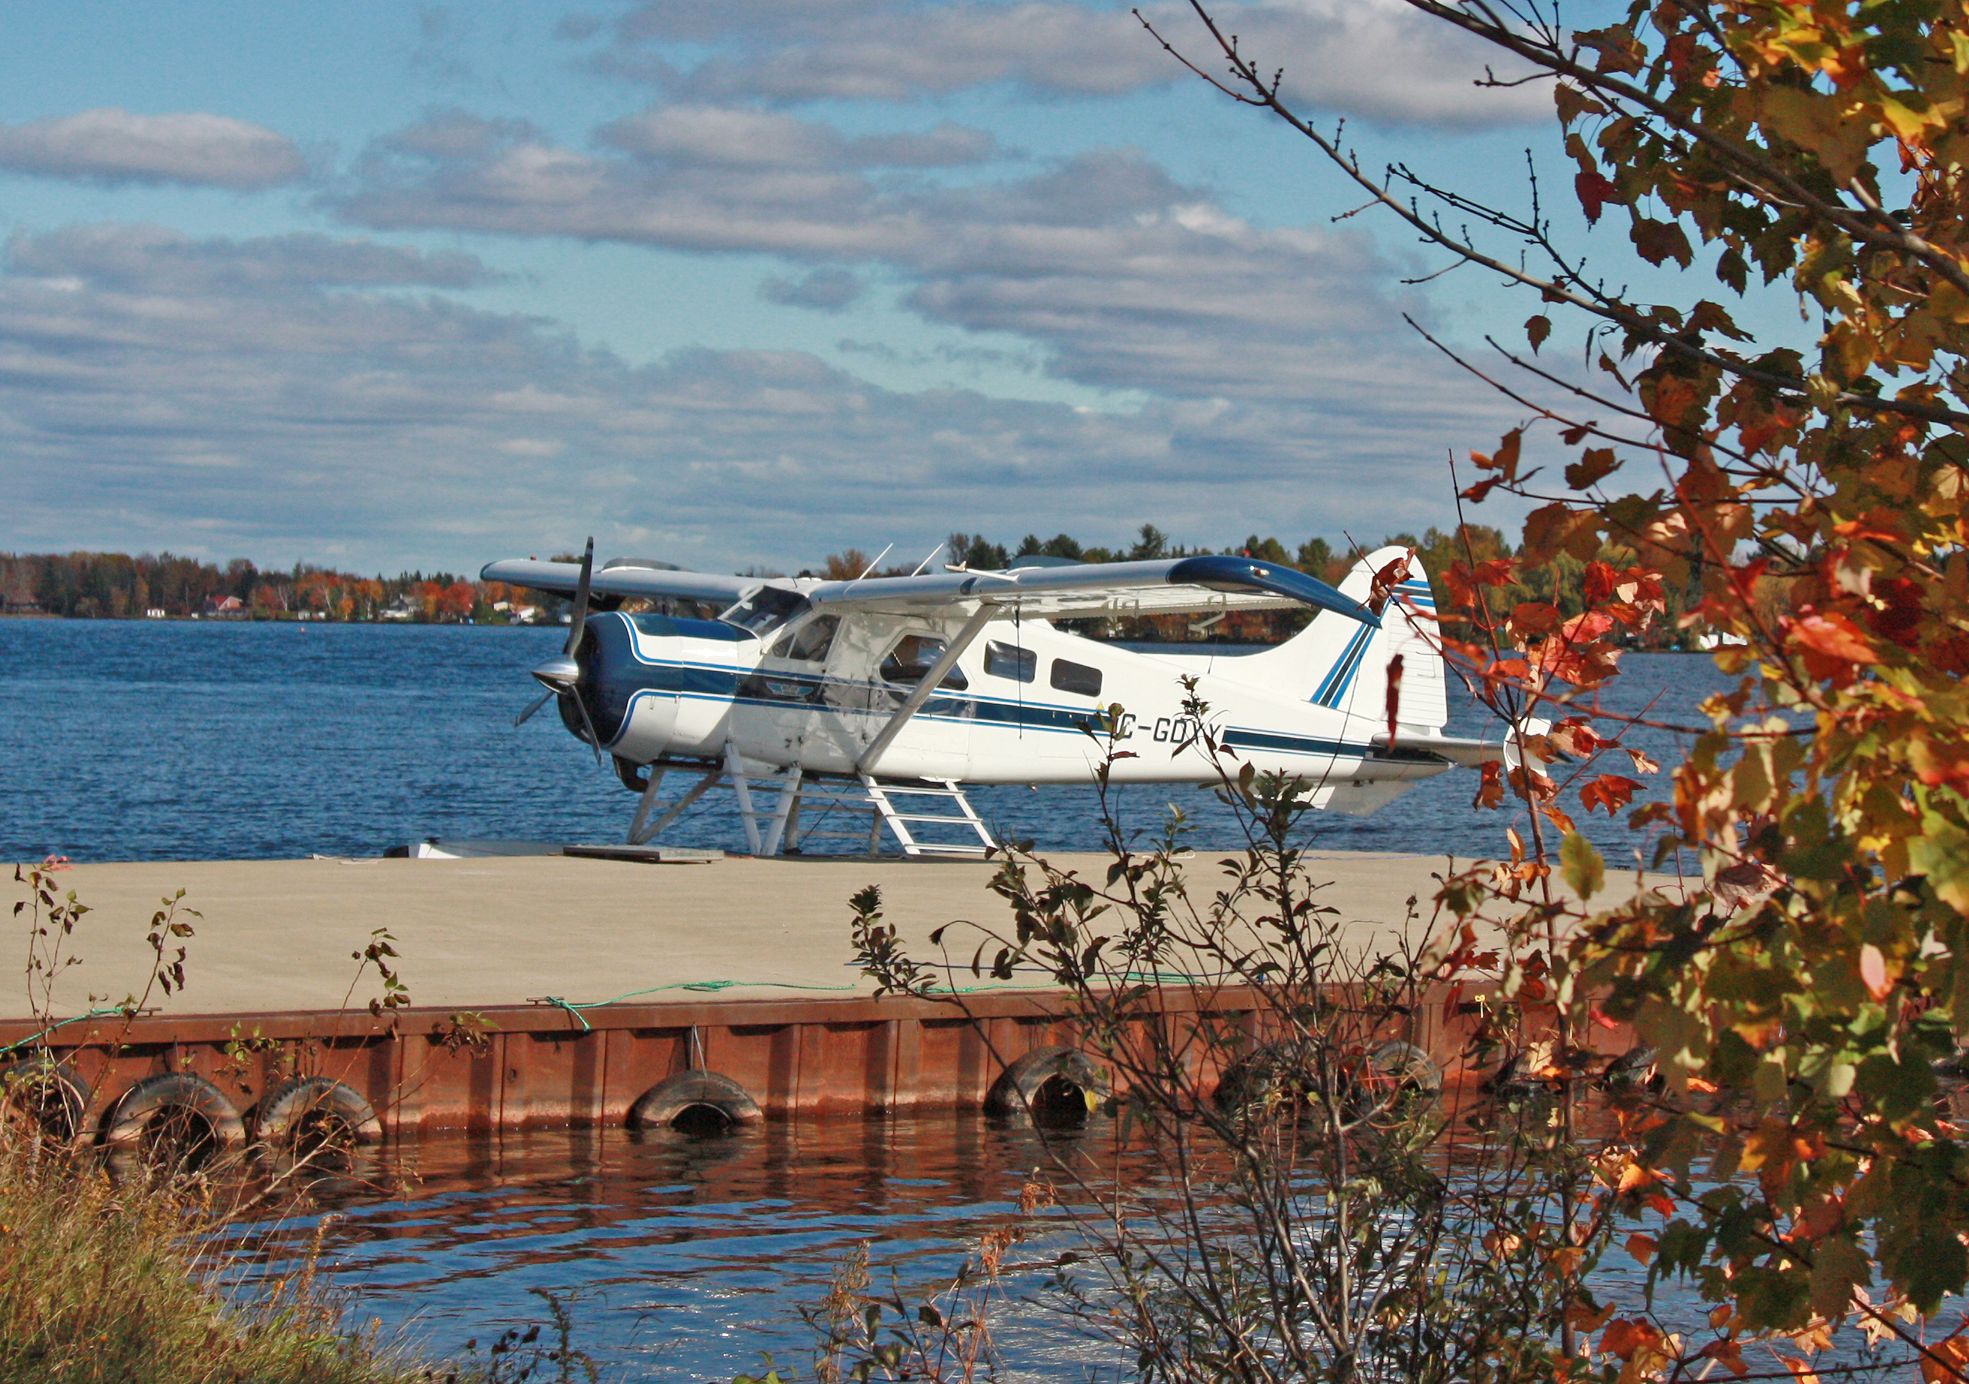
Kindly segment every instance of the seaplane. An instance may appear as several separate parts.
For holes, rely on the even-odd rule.
[[[986,855],[998,844],[965,795],[966,785],[1089,783],[1104,765],[1112,783],[1216,783],[1243,765],[1306,780],[1314,807],[1363,814],[1447,768],[1506,758],[1505,745],[1447,736],[1445,672],[1430,585],[1412,551],[1392,546],[1362,556],[1338,587],[1276,563],[1230,554],[1091,564],[1024,555],[999,572],[953,567],[842,580],[720,575],[619,558],[596,569],[591,538],[580,561],[493,561],[481,577],[570,599],[565,651],[531,671],[545,691],[515,722],[556,701],[563,724],[639,796],[627,843],[651,844],[711,788],[729,784],[751,855],[805,852],[837,806],[868,813],[867,851],[881,849],[885,827],[905,856]],[[1060,628],[1060,622],[1298,607],[1315,614],[1291,639],[1257,651],[1125,647]],[[687,619],[647,609],[683,603],[720,614]]]

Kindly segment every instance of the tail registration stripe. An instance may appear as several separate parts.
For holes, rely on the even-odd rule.
[[[1352,678],[1354,671],[1374,632],[1371,628],[1364,626],[1357,630],[1321,683],[1312,700],[1318,704],[1330,707],[1334,706]]]

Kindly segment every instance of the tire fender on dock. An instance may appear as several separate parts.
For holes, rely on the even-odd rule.
[[[1258,1110],[1277,1100],[1296,1105],[1317,1087],[1323,1069],[1339,1080],[1350,1120],[1384,1111],[1404,1096],[1432,1101],[1442,1093],[1444,1072],[1425,1049],[1402,1039],[1386,1040],[1368,1052],[1356,1070],[1346,1069],[1331,1054],[1323,1057],[1312,1039],[1267,1042],[1229,1064],[1220,1077],[1213,1100],[1220,1111],[1234,1115]]]
[[[1441,1094],[1444,1084],[1443,1070],[1425,1049],[1406,1040],[1394,1039],[1383,1043],[1370,1052],[1361,1081],[1365,1106],[1378,1113],[1404,1097],[1432,1101]]]
[[[384,1138],[381,1123],[369,1101],[351,1087],[331,1078],[317,1075],[292,1078],[269,1090],[254,1109],[253,1133],[256,1140],[271,1147],[286,1148],[316,1136],[324,1142],[342,1142],[372,1146]]]
[[[139,1148],[152,1134],[172,1125],[178,1138],[197,1140],[197,1127],[202,1126],[211,1144],[223,1148],[236,1147],[245,1141],[244,1123],[236,1106],[210,1081],[191,1073],[179,1072],[152,1076],[136,1083],[120,1097],[106,1119],[102,1142],[114,1150]]]
[[[1109,1094],[1108,1083],[1090,1059],[1079,1050],[1062,1045],[1047,1045],[1032,1050],[1006,1067],[986,1094],[984,1108],[989,1115],[1022,1115],[1042,1124],[1076,1123],[1085,1119],[1094,1107],[1095,1102]]]
[[[629,1109],[626,1125],[632,1130],[678,1129],[705,1132],[714,1128],[728,1129],[764,1120],[763,1112],[750,1095],[735,1080],[712,1071],[693,1070],[673,1075],[645,1092]]]
[[[79,1140],[84,1133],[86,1113],[93,1094],[89,1085],[67,1064],[44,1055],[15,1061],[0,1072],[0,1114],[38,1129],[42,1135],[64,1142]]]

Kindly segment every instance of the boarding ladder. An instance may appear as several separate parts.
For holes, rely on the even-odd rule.
[[[797,766],[772,774],[747,774],[734,755],[727,755],[727,770],[751,853],[770,856],[826,838],[863,842],[869,855],[879,854],[885,825],[906,857],[983,858],[997,843],[955,780],[882,781],[863,773],[852,783],[809,778]],[[836,814],[870,814],[867,828],[830,826]]]
[[[954,780],[926,780],[920,785],[882,783],[867,774],[858,776],[875,815],[870,830],[872,850],[881,825],[886,824],[907,857],[940,856],[981,858],[997,845],[960,786]],[[893,798],[928,799],[926,806],[945,801],[955,812],[899,811]],[[910,827],[956,828],[961,839],[956,841],[920,841]],[[976,844],[962,839],[965,830],[977,836]]]

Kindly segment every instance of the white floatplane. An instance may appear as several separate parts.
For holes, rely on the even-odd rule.
[[[873,851],[886,824],[906,855],[981,854],[994,843],[962,785],[1088,782],[1107,758],[1113,782],[1217,782],[1223,768],[1200,745],[1197,702],[1215,739],[1257,768],[1307,779],[1316,807],[1369,812],[1426,776],[1503,757],[1499,745],[1444,736],[1448,705],[1429,583],[1409,550],[1391,546],[1362,558],[1338,588],[1285,566],[1235,555],[1097,564],[1018,558],[1005,571],[946,570],[848,580],[724,576],[620,560],[594,568],[592,539],[581,562],[498,561],[483,568],[482,578],[567,596],[574,602],[565,653],[532,671],[547,692],[518,718],[522,721],[553,697],[570,732],[612,760],[624,784],[641,795],[628,840],[649,843],[712,786],[731,784],[750,852],[774,856],[810,841],[823,806],[871,812],[864,835]],[[1054,620],[1295,607],[1317,612],[1305,629],[1277,646],[1246,653],[1137,651],[1057,629]],[[630,600],[699,602],[723,611],[711,620],[612,609]],[[662,802],[659,788],[670,771],[697,775],[673,801]],[[1390,726],[1389,668],[1399,659],[1394,724]]]

